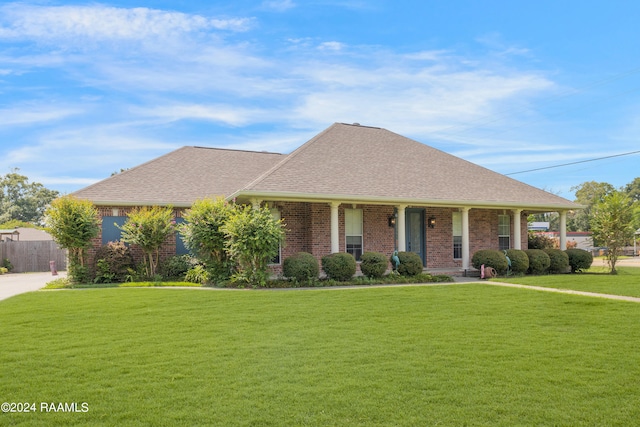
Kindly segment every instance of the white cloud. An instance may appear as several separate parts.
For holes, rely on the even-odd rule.
[[[77,115],[83,112],[80,108],[72,107],[59,107],[24,105],[16,105],[12,108],[0,109],[0,126],[20,126],[31,125],[62,120],[71,116]]]
[[[170,122],[182,120],[202,120],[222,123],[227,125],[236,126],[240,126],[248,124],[252,122],[259,121],[261,116],[265,116],[265,112],[258,109],[252,109],[239,107],[232,105],[212,105],[190,104],[172,104],[147,108],[132,108],[131,111],[138,116],[145,116],[153,118],[158,118]]]
[[[63,38],[69,40],[77,39],[81,44],[83,40],[129,40],[151,38],[169,38],[178,35],[212,30],[245,31],[251,27],[253,19],[249,18],[213,18],[176,12],[170,12],[145,8],[118,8],[99,5],[83,6],[35,6],[19,3],[11,3],[0,8],[0,23],[0,38],[35,39],[41,41]]]

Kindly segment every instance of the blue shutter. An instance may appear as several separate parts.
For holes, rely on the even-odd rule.
[[[182,236],[180,232],[176,232],[176,255],[179,255],[190,254],[190,252],[186,247],[183,241]],[[183,223],[187,221],[183,218],[176,218],[176,225],[182,224]]]
[[[109,242],[115,242],[120,240],[121,236],[121,230],[115,225],[122,226],[126,222],[127,218],[126,216],[106,216],[102,218],[102,244],[105,245]]]

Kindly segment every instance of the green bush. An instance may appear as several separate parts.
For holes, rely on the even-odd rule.
[[[571,272],[574,273],[589,269],[593,261],[593,257],[591,253],[587,251],[581,249],[577,249],[567,249],[565,252],[568,257],[569,266],[571,267]]]
[[[549,256],[550,260],[549,273],[566,273],[569,266],[569,259],[567,254],[563,251],[559,249],[544,249],[544,252]]]
[[[329,279],[340,281],[346,281],[355,275],[356,269],[356,262],[354,257],[348,253],[334,253],[323,257],[321,260],[323,270]]]
[[[162,261],[159,266],[159,271],[162,277],[166,279],[175,279],[184,280],[186,273],[198,263],[194,256],[187,254],[177,255],[168,258]]]
[[[0,267],[0,275],[8,273],[9,270],[5,267]]]
[[[185,275],[185,279],[187,282],[203,284],[203,285],[209,282],[210,277],[209,273],[203,265],[199,264],[188,270]]]
[[[397,270],[400,275],[407,276],[415,276],[422,273],[423,269],[423,264],[421,259],[419,255],[413,252],[399,252],[398,256],[400,263]],[[389,260],[393,263],[391,259]]]
[[[525,252],[529,258],[529,266],[528,273],[533,274],[543,274],[547,272],[551,263],[549,255],[540,249],[529,249],[525,251]]]
[[[506,256],[508,256],[511,262],[511,268],[512,272],[525,274],[529,267],[529,259],[525,251],[521,250],[514,249],[510,249],[506,251]]]
[[[483,250],[480,250],[474,253],[472,257],[472,266],[477,269],[481,269],[481,266],[490,267],[494,268],[498,274],[502,274],[506,273],[508,267],[508,263],[505,254],[498,250],[494,250],[487,249]]]
[[[12,264],[8,258],[4,258],[2,262],[2,267],[6,269],[7,271],[7,272],[12,270],[13,269],[13,265]]]
[[[94,281],[96,283],[104,283],[125,282],[130,268],[134,268],[134,261],[129,248],[122,242],[110,242],[97,249],[95,257],[95,271],[96,275]]]
[[[300,252],[284,259],[283,266],[283,275],[287,278],[292,279],[298,282],[307,282],[314,279],[317,279],[319,274],[319,267],[317,259],[312,254],[305,252]]]
[[[370,278],[378,278],[382,277],[388,268],[389,262],[387,258],[384,254],[377,252],[366,252],[362,254],[361,259],[360,267],[362,274]]]
[[[554,247],[555,242],[553,238],[547,237],[543,235],[534,233],[535,232],[528,232],[528,249],[550,249]]]

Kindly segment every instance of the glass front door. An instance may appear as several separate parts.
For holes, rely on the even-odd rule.
[[[420,257],[424,267],[425,263],[425,230],[424,209],[406,209],[406,239],[407,251],[417,253]]]

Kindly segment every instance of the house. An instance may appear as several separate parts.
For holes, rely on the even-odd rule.
[[[319,258],[330,253],[347,251],[357,258],[365,251],[374,251],[390,254],[395,250],[416,252],[427,268],[469,270],[471,254],[480,249],[527,249],[527,214],[543,212],[560,212],[561,245],[566,245],[566,212],[581,207],[574,203],[382,128],[335,123],[288,155],[272,153],[197,147],[184,147],[75,192],[74,196],[91,200],[98,207],[102,222],[102,236],[94,241],[95,248],[119,237],[119,230],[114,224],[122,224],[132,207],[148,205],[174,206],[177,222],[182,221],[182,213],[197,199],[221,196],[240,203],[268,206],[276,217],[283,218],[287,229],[286,242],[273,270],[278,273],[282,259],[300,251],[309,252]],[[179,236],[168,241],[163,249],[164,256],[186,252]]]

